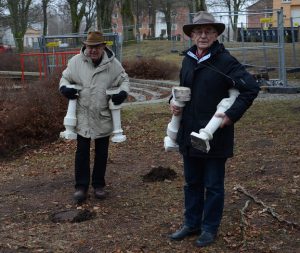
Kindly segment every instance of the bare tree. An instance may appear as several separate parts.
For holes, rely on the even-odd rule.
[[[124,40],[129,40],[134,38],[134,28],[133,30],[134,24],[133,8],[132,1],[130,0],[122,0],[121,3],[121,13],[123,25],[123,32]]]
[[[64,1],[60,3],[56,2],[54,2],[49,6],[48,15],[48,33],[49,35],[60,34],[71,33],[72,28],[71,17],[70,8],[69,4],[65,1]]]
[[[42,4],[43,20],[43,34],[44,36],[47,35],[48,26],[47,11],[49,5],[52,0],[42,0]]]
[[[171,0],[160,0],[158,3],[159,10],[164,13],[166,25],[167,25],[167,29],[168,39],[171,39],[171,31],[172,19],[172,15],[175,15],[177,7],[184,6],[188,5],[187,4],[185,1]]]
[[[237,32],[238,20],[239,12],[245,7],[254,2],[256,1],[254,0],[209,0],[210,4],[216,7],[221,7],[219,8],[224,9],[229,12],[228,13],[231,27],[233,32],[233,37],[236,41],[237,36]]]
[[[171,18],[172,4],[174,4],[174,2],[175,1],[171,0],[160,1],[160,10],[164,13],[166,25],[167,25],[167,31],[168,39],[171,39]]]
[[[48,7],[49,7],[51,2],[54,2],[54,0],[45,0],[37,1],[33,0],[31,6],[29,10],[28,21],[28,25],[30,26],[33,22],[33,24],[38,22],[43,23],[43,34],[44,36],[47,35],[48,29]],[[41,11],[42,8],[42,13]]]
[[[154,0],[147,0],[148,15],[149,27],[149,35],[147,35],[151,38],[155,36],[155,27],[156,17],[155,4]]]
[[[114,6],[116,2],[115,0],[96,0],[97,21],[97,24],[98,30],[103,31],[111,29],[111,19]]]
[[[7,0],[7,7],[9,11],[10,15],[10,24],[15,40],[18,52],[23,52],[24,50],[24,36],[26,32],[28,25],[28,16],[29,8],[31,4],[32,0]]]
[[[195,0],[196,4],[196,8],[195,10],[196,12],[201,11],[205,11],[207,10],[206,1],[204,0]]]
[[[187,3],[190,10],[190,12],[195,13],[201,11],[207,11],[207,7],[206,2],[205,0],[188,0]]]
[[[160,4],[159,6],[160,0],[146,0],[142,1],[140,0],[136,0],[135,3],[133,10],[133,12],[136,17],[136,22],[140,24],[141,23],[143,18],[147,17],[148,21],[149,29],[148,37],[153,37],[155,34],[156,13],[156,10],[160,9]]]
[[[6,5],[5,0],[0,0],[0,17],[1,17],[5,16],[4,12],[5,12]]]
[[[72,26],[72,33],[78,33],[79,31],[81,22],[84,15],[86,11],[85,9],[86,9],[87,0],[67,0],[68,4],[69,4],[71,16]]]
[[[87,3],[86,7],[86,11],[84,15],[85,17],[86,23],[85,30],[83,31],[87,32],[92,26],[96,16],[96,10],[95,12],[96,2],[93,0],[88,0]]]

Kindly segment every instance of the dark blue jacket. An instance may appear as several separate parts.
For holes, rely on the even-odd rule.
[[[233,88],[238,89],[240,93],[233,105],[224,113],[234,122],[238,121],[250,106],[260,90],[256,81],[234,57],[216,40],[208,51],[203,62],[198,62],[195,55],[196,51],[196,46],[191,47],[186,53],[180,73],[180,85],[191,88],[191,101],[187,102],[184,108],[180,127],[177,136],[177,141],[181,153],[185,155],[201,157],[233,157],[234,133],[234,125],[219,128],[214,134],[213,138],[210,142],[211,149],[207,154],[193,148],[191,145],[190,133],[194,131],[198,133],[200,129],[205,127],[216,111],[217,106],[222,99],[228,97],[228,89]]]

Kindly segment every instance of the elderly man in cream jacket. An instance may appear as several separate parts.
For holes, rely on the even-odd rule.
[[[128,76],[121,64],[116,58],[114,53],[107,47],[102,33],[98,31],[89,32],[89,33],[79,54],[71,58],[66,69],[63,71],[59,90],[67,99],[77,99],[77,107],[76,111],[77,123],[76,129],[77,135],[77,147],[75,157],[75,187],[74,200],[79,203],[87,199],[90,180],[90,146],[91,140],[95,140],[95,152],[94,163],[91,180],[91,184],[94,190],[94,196],[99,199],[106,198],[105,183],[105,176],[108,154],[109,142],[109,138],[113,130],[112,116],[108,103],[110,96],[106,96],[106,90],[110,88],[119,87],[120,93],[111,96],[113,104],[117,105],[121,104],[127,97],[129,90],[129,81]],[[77,89],[71,87],[75,84]]]

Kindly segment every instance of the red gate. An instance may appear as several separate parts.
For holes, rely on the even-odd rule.
[[[39,79],[42,79],[42,77],[47,77],[49,68],[49,61],[53,62],[52,68],[59,69],[63,69],[67,66],[67,61],[70,57],[79,53],[79,50],[77,51],[54,52],[50,53],[51,52],[45,53],[24,53],[20,54],[21,74],[21,80],[24,81],[25,79],[25,57],[30,57],[34,58],[37,62],[38,66],[38,73]]]

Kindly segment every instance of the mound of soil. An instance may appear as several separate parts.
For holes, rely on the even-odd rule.
[[[150,172],[142,176],[143,180],[143,182],[152,182],[168,180],[172,180],[176,178],[177,177],[177,173],[173,170],[168,167],[166,168],[159,166],[160,167],[156,167],[152,168]]]
[[[55,223],[64,222],[68,222],[77,223],[89,220],[94,218],[95,217],[95,213],[88,210],[69,210],[67,211],[62,211],[51,215],[50,220]]]

